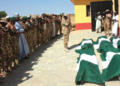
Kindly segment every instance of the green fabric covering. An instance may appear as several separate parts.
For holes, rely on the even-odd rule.
[[[102,81],[102,79],[99,69],[98,65],[93,64],[89,62],[82,60],[84,61],[81,61],[80,65],[81,65],[77,74],[75,82],[77,86],[78,85],[81,84],[78,82],[82,81],[93,82],[94,83],[101,84],[105,83]],[[88,65],[89,65],[89,66],[88,67]]]
[[[77,75],[75,81],[76,85],[80,85],[81,80],[82,81],[84,81],[100,84],[104,84],[104,83],[101,76],[99,68],[99,66],[92,63],[88,61],[84,60],[83,59],[80,63],[79,72],[78,70]],[[78,49],[74,51],[79,54],[80,54],[80,55],[77,59],[77,63],[79,63],[81,55],[84,54],[92,56],[93,55],[95,55],[94,48],[93,49],[93,44],[89,43],[84,43],[86,44],[82,45],[82,42],[88,40],[88,39],[83,39],[81,43],[78,45],[81,46],[81,49]],[[89,39],[90,40],[93,42],[92,39]]]
[[[114,77],[119,75],[120,73],[120,55],[116,54],[112,57],[112,59],[108,65],[109,66],[105,69],[103,69],[102,75],[102,79],[103,81],[107,81],[113,78]],[[102,61],[106,61],[107,59],[106,60],[107,54],[108,52],[119,53],[120,53],[118,49],[114,48],[114,47],[111,42],[107,41],[105,41],[103,40],[100,45],[99,50],[98,48],[98,52],[103,53],[99,56],[101,56]],[[113,37],[110,39],[112,42],[113,39],[117,39],[117,37]],[[99,43],[99,39],[102,37],[99,37],[97,41],[97,42],[94,43],[97,44]]]
[[[108,68],[104,69],[102,73],[102,79],[103,81],[107,81],[115,77],[116,75],[117,77],[120,73],[120,55],[114,55],[114,56],[109,65]],[[118,61],[119,61],[119,62],[118,63]]]

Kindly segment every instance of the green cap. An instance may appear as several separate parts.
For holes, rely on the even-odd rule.
[[[27,17],[27,19],[30,19],[30,17]]]
[[[24,20],[28,18],[27,17],[23,17],[20,19]]]
[[[10,20],[14,22],[16,21],[15,17],[10,17]]]

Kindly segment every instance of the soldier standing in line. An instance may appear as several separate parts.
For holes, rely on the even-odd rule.
[[[11,23],[9,31],[10,33],[12,43],[11,44],[13,52],[13,62],[14,62],[13,66],[15,67],[19,66],[18,59],[19,55],[19,51],[18,38],[18,34],[19,34],[16,30],[15,25],[14,27],[16,19],[13,17],[11,17],[10,20],[10,25]]]
[[[31,52],[34,50],[32,48],[33,42],[32,38],[33,40],[32,31],[33,27],[32,27],[30,19],[32,17],[28,16],[27,19],[26,24],[25,22],[26,25],[29,30],[28,34],[29,32],[28,37],[29,37],[28,44],[29,47]]]
[[[4,36],[7,34],[3,31],[2,26],[0,23],[0,82],[5,82],[5,75],[6,77],[5,68],[5,64],[4,66],[5,62],[5,57],[6,59],[5,55],[5,51],[4,47],[5,49],[4,42]],[[1,24],[1,20],[0,22]]]
[[[58,18],[59,20],[59,27],[60,35],[62,35],[62,24],[61,26],[62,18],[60,14]]]
[[[56,34],[56,30],[55,23],[55,17],[53,13],[52,16],[52,20],[53,28],[53,32],[52,37],[54,38]]]
[[[37,31],[38,38],[38,42],[39,46],[42,45],[43,41],[43,29],[41,27],[42,22],[41,24],[42,18],[42,17],[43,16],[39,15],[39,19],[37,19],[38,23],[38,33]]]
[[[55,16],[55,30],[56,28],[55,32],[55,36],[58,36],[58,18],[56,14]]]
[[[52,20],[52,16],[50,14],[49,19],[49,21],[48,21],[50,24],[50,40],[51,40],[53,32],[53,25]]]
[[[68,47],[69,36],[70,32],[69,27],[69,22],[68,17],[65,13],[64,15],[64,19],[62,21],[63,32],[64,40],[64,45],[65,51],[69,52]]]
[[[34,29],[33,30],[33,35],[34,39],[33,37],[34,42],[33,40],[34,44],[34,48],[36,48],[38,45],[39,47],[38,42],[38,33],[37,35],[38,31],[38,25],[37,16],[32,16],[32,18],[31,23]]]
[[[46,44],[47,40],[46,31],[47,33],[46,29],[47,30],[46,20],[47,22],[46,16],[47,15],[43,14],[42,13],[43,19],[42,27],[44,31],[43,32],[43,43]]]

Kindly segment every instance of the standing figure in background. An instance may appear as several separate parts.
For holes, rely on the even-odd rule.
[[[114,36],[113,35],[117,36],[118,34],[118,28],[119,22],[118,24],[119,18],[119,17],[116,12],[117,11],[114,11],[114,15],[112,19],[113,21],[113,22],[112,34],[110,35]]]
[[[56,30],[55,23],[55,17],[56,16],[52,15],[52,19],[53,27],[53,32],[52,37],[54,38],[56,34]]]
[[[97,33],[101,33],[101,21],[102,19],[99,11],[97,14],[97,17],[95,18],[96,22],[96,31]]]
[[[19,20],[19,14],[17,13],[16,12],[14,16],[16,19],[15,27],[17,31],[18,33],[19,31],[19,59],[21,62],[23,57],[24,59],[26,55],[27,56],[28,53],[30,53],[28,45],[24,35],[24,30]]]
[[[65,51],[69,52],[67,51],[69,51],[68,48],[69,35],[70,34],[69,25],[70,24],[69,21],[68,17],[65,13],[64,15],[64,19],[62,19],[62,25],[63,31],[64,41],[64,45]]]
[[[106,32],[107,30],[108,34],[109,37],[109,34],[110,29],[111,17],[111,13],[109,9],[107,9],[105,13],[106,14],[105,21],[104,30],[105,28],[105,37],[107,35]]]

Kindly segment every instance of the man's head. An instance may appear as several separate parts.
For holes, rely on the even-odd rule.
[[[115,14],[113,15],[117,15],[117,12],[116,11],[112,12]]]
[[[30,16],[27,16],[27,22],[30,22]]]
[[[14,16],[16,20],[17,21],[21,20],[20,19],[19,13],[15,13]]]
[[[64,14],[64,19],[67,20],[67,14]]]
[[[27,17],[23,16],[21,19],[23,24],[24,22],[25,24]]]
[[[35,20],[35,16],[32,16],[32,20],[34,23]]]
[[[8,16],[6,16],[6,21],[9,22],[10,22],[10,17]]]
[[[10,17],[10,24],[15,24],[16,20],[16,18],[14,17]]]

